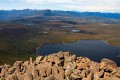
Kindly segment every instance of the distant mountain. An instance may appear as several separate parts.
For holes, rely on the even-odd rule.
[[[105,18],[116,19],[120,20],[120,13],[107,13],[93,12],[80,12],[70,11],[66,11],[52,10],[46,9],[48,10],[37,10],[26,9],[22,10],[0,10],[0,21],[12,21],[13,20],[22,18],[26,17],[43,16],[41,17],[50,16],[57,16],[66,17],[70,17],[79,18],[77,19],[82,18],[97,18],[97,19],[101,18]]]

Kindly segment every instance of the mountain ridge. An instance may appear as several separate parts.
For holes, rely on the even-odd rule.
[[[116,19],[120,20],[120,13],[108,13],[94,12],[84,12],[70,11],[66,11],[52,10],[48,9],[44,10],[35,10],[29,9],[26,9],[22,10],[0,10],[0,21],[10,21],[15,19],[18,18],[26,17],[39,15],[40,16],[59,16],[63,17],[66,16],[71,17],[84,18],[88,17],[89,18],[90,17],[95,18],[93,17],[101,18],[105,18]]]

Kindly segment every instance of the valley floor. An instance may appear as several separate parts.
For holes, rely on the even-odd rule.
[[[101,25],[101,23],[97,23],[86,25],[87,24],[82,24],[78,22],[78,24],[71,24],[60,22],[54,22],[54,21],[49,23],[47,22],[43,24],[37,24],[40,26],[32,26],[32,27],[27,25],[8,23],[0,23],[0,64],[6,63],[10,63],[12,64],[17,60],[26,60],[30,58],[28,57],[32,57],[31,56],[35,58],[36,49],[44,44],[49,43],[73,42],[79,40],[105,40],[112,45],[119,47],[120,47],[120,24],[115,24]],[[65,25],[74,26],[74,28],[61,28],[62,25]],[[81,30],[81,32],[76,33],[70,32],[72,30]],[[55,26],[58,25],[60,26]]]

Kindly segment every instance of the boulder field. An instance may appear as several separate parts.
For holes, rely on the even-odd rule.
[[[114,61],[107,59],[102,59],[100,63],[93,61],[88,58],[84,57],[76,57],[76,55],[73,55],[68,52],[60,52],[56,53],[44,56],[38,56],[34,62],[31,57],[29,61],[16,61],[12,66],[7,64],[1,65],[0,68],[0,80],[120,80],[120,69]]]

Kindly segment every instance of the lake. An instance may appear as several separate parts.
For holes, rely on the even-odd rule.
[[[120,65],[120,58],[117,58],[118,54],[120,54],[120,49],[109,44],[105,41],[103,40],[81,40],[76,42],[70,43],[64,43],[48,44],[41,46],[43,47],[38,48],[37,53],[37,55],[44,55],[42,56],[47,55],[53,53],[55,53],[61,51],[69,51],[69,52],[77,55],[78,56],[82,56],[90,58],[90,59],[95,61],[100,62],[101,59],[106,58],[110,59],[114,61],[119,65]]]

